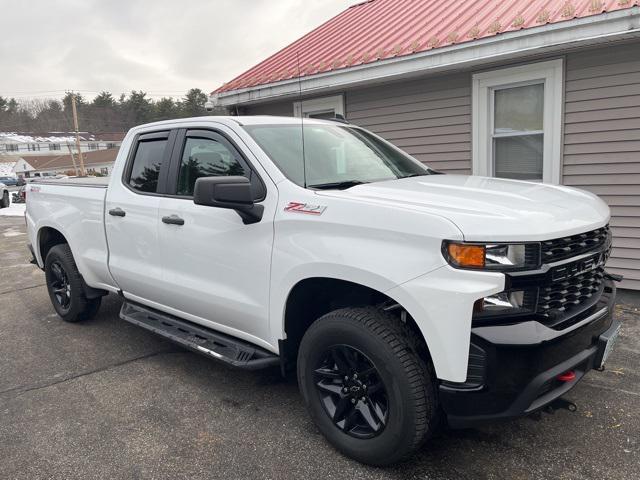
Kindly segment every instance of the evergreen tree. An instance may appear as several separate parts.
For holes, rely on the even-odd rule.
[[[183,116],[192,117],[206,115],[207,113],[205,107],[208,97],[200,88],[191,88],[186,94],[184,99],[181,104]]]

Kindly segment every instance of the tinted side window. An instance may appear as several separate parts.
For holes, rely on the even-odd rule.
[[[193,195],[196,180],[201,177],[220,176],[248,176],[248,173],[232,152],[222,143],[211,139],[187,137],[180,165],[177,190],[177,195],[188,196]]]
[[[167,144],[167,139],[159,139],[139,142],[133,162],[129,183],[132,188],[144,192],[157,192],[159,172],[163,161],[165,148]]]

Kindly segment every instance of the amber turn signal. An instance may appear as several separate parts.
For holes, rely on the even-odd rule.
[[[481,268],[485,266],[485,246],[481,245],[462,244],[450,243],[448,245],[448,252],[450,259],[456,266],[463,267],[476,267]]]

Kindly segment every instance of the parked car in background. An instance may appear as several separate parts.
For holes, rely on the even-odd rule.
[[[0,182],[0,208],[6,208],[10,206],[10,200],[9,191],[6,185],[5,184]]]
[[[17,177],[11,176],[0,176],[0,183],[2,183],[6,186],[16,186],[18,185],[18,181]]]
[[[590,370],[603,368],[620,327],[613,315],[616,277],[604,269],[611,249],[610,208],[594,194],[574,188],[503,179],[440,174],[371,132],[341,121],[249,116],[196,118],[161,122],[132,129],[123,142],[111,177],[32,181],[29,185],[26,218],[30,246],[44,274],[52,305],[62,319],[74,323],[95,316],[103,296],[111,292],[124,298],[120,318],[166,337],[200,354],[246,370],[279,365],[283,372],[296,370],[302,396],[317,427],[338,450],[364,463],[386,466],[410,455],[432,434],[442,414],[454,428],[525,415],[542,409],[574,387]]]
[[[12,200],[15,205],[16,204],[25,203],[26,201],[26,186],[24,185],[20,187],[18,191],[14,192],[13,191]]]

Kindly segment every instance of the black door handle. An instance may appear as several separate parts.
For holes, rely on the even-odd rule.
[[[118,208],[113,209],[109,210],[109,214],[113,216],[124,217],[125,217],[126,213],[125,211],[118,207]]]
[[[162,222],[166,224],[177,225],[184,225],[184,219],[181,218],[176,215],[172,215],[170,216],[166,216],[162,217]]]

